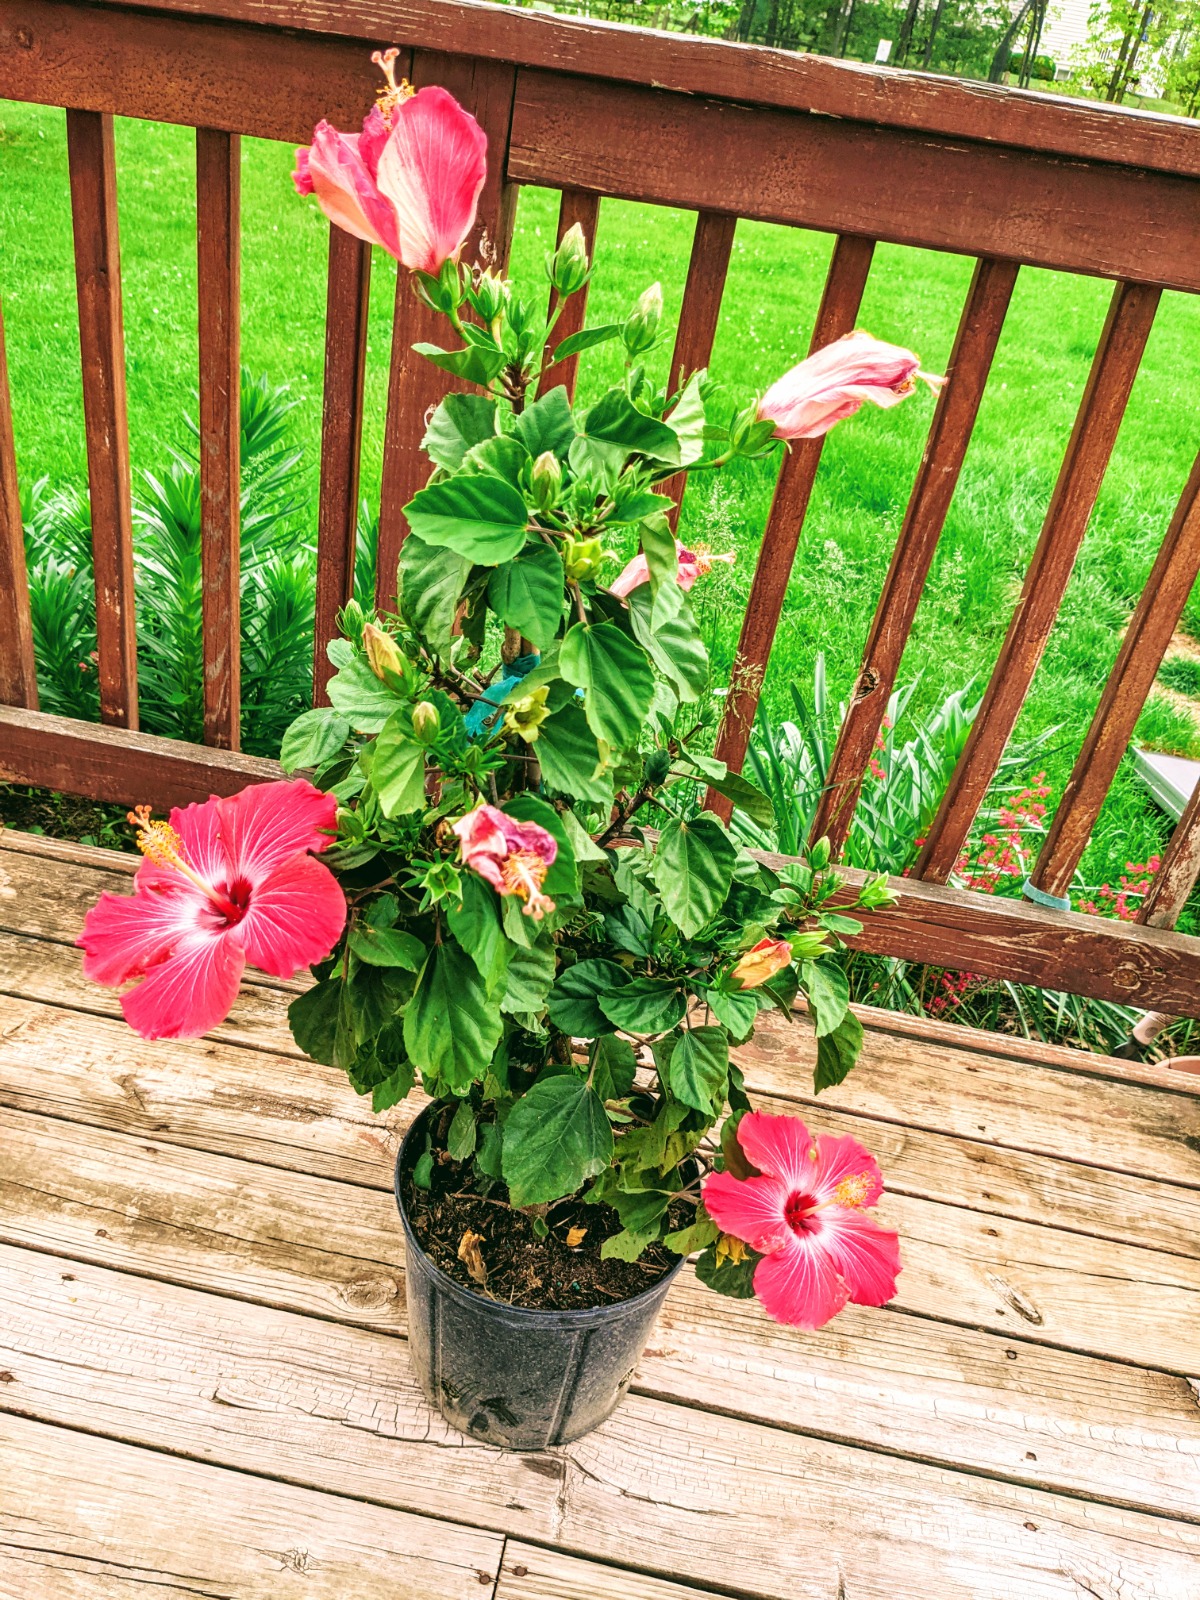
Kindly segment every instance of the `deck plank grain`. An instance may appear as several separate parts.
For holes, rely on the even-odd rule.
[[[510,1534],[614,1563],[629,1561],[633,1517],[637,1564],[665,1576],[767,1600],[828,1600],[840,1579],[848,1595],[877,1600],[919,1592],[933,1600],[968,1600],[995,1593],[995,1573],[1009,1574],[1023,1600],[1070,1600],[1120,1584],[1140,1600],[1181,1600],[1193,1589],[1200,1556],[1200,1526],[903,1460],[730,1417],[632,1395],[605,1426],[570,1447],[523,1456],[464,1439],[429,1412],[414,1387],[396,1340],[81,1265],[63,1282],[62,1262],[3,1247],[0,1251],[0,1358],[13,1376],[0,1393],[0,1409],[114,1438],[387,1505]]]
[[[498,1575],[503,1540],[500,1536],[228,1471],[10,1415],[0,1415],[0,1481],[5,1486],[0,1514],[0,1594],[7,1600],[136,1600],[178,1595],[237,1600],[283,1600],[294,1594],[308,1600],[475,1600]]]

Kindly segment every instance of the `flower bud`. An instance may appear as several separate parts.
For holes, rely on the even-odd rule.
[[[467,298],[484,323],[489,324],[504,310],[508,297],[508,284],[490,269],[483,272],[472,289],[468,291]]]
[[[831,856],[831,845],[828,837],[823,837],[810,847],[807,853],[808,864],[816,871],[823,871],[829,864]]]
[[[629,356],[635,357],[650,350],[655,343],[663,311],[663,297],[661,285],[656,282],[642,294],[627,318],[622,331],[622,338]]]
[[[821,929],[809,929],[794,932],[789,940],[793,958],[797,960],[815,959],[831,950],[827,934]]]
[[[380,681],[386,682],[386,673],[400,674],[403,670],[403,658],[393,637],[373,624],[367,623],[362,630],[362,642],[371,670]]]
[[[338,616],[338,625],[341,632],[355,644],[360,643],[366,617],[357,600],[349,599]]]
[[[733,454],[741,457],[754,458],[767,454],[774,446],[776,436],[774,422],[759,419],[757,402],[752,402],[735,416],[730,427],[730,447]]]
[[[437,707],[428,701],[421,701],[413,708],[412,717],[413,732],[416,739],[422,744],[431,745],[436,739],[440,730],[440,714]]]
[[[606,556],[599,538],[577,540],[568,535],[564,547],[564,556],[566,576],[569,581],[576,583],[595,580],[598,576]]]
[[[581,225],[576,222],[568,231],[554,253],[546,256],[546,270],[552,286],[559,296],[564,298],[576,292],[586,283],[591,273],[586,242]]]
[[[556,504],[562,485],[562,466],[552,451],[545,451],[535,459],[531,471],[531,490],[537,510],[548,511]]]
[[[733,969],[731,975],[732,982],[740,989],[749,989],[759,987],[790,964],[793,958],[791,945],[785,940],[778,940],[767,937],[743,954]]]

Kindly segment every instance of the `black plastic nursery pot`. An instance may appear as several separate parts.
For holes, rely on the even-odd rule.
[[[430,1117],[439,1107],[430,1105],[411,1125],[397,1157],[394,1186],[406,1241],[406,1284],[410,1361],[425,1395],[460,1432],[513,1450],[538,1450],[576,1440],[606,1420],[623,1397],[672,1282],[684,1264],[683,1258],[648,1289],[624,1301],[590,1308],[556,1311],[517,1307],[480,1295],[454,1281],[430,1260],[415,1236],[403,1200],[403,1180],[422,1151]]]

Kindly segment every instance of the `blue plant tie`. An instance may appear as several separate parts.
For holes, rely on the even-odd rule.
[[[535,652],[516,658],[506,666],[504,674],[498,682],[492,685],[467,713],[464,719],[467,733],[473,740],[484,735],[489,726],[500,714],[509,692],[540,664],[540,654]]]
[[[1023,884],[1022,893],[1025,898],[1037,905],[1047,909],[1066,911],[1071,911],[1070,896],[1058,896],[1050,894],[1037,888],[1028,877]]]

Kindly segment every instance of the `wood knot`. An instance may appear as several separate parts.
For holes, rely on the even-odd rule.
[[[380,1310],[388,1306],[398,1298],[399,1286],[394,1278],[384,1275],[354,1279],[338,1287],[339,1298],[350,1308],[356,1310]]]
[[[861,673],[856,683],[853,695],[854,702],[860,702],[866,699],[878,689],[881,681],[879,673],[874,668],[866,668]]]
[[[1043,1326],[1043,1317],[1039,1310],[1029,1297],[1002,1278],[992,1273],[986,1273],[985,1277],[988,1284],[1005,1302],[1014,1311],[1025,1320],[1036,1326]]]

